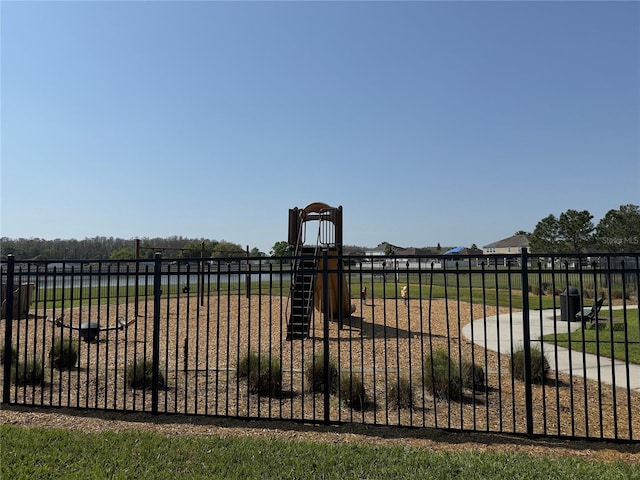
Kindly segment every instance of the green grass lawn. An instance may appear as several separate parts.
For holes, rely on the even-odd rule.
[[[433,479],[549,479],[597,478],[601,480],[619,478],[640,479],[639,466],[622,462],[606,463],[571,457],[554,458],[536,457],[523,453],[482,453],[471,451],[442,452],[393,446],[321,443],[242,437],[169,436],[135,431],[88,433],[58,429],[24,428],[4,424],[0,428],[0,479],[92,478],[129,479],[199,478],[250,479],[266,478],[327,479],[381,479],[406,478]]]
[[[596,355],[598,354],[609,357],[613,357],[622,361],[626,361],[628,351],[628,360],[632,363],[640,364],[640,332],[637,308],[626,312],[627,318],[626,331],[623,321],[625,313],[621,310],[613,310],[613,323],[608,322],[609,313],[602,310],[600,314],[601,323],[586,324],[585,328],[568,334],[548,335],[543,338],[548,341],[555,342],[560,346]]]

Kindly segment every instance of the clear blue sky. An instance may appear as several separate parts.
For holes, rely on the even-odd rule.
[[[229,241],[268,252],[275,242],[287,239],[287,209],[319,201],[344,208],[344,243],[372,247],[385,240],[399,246],[486,244],[534,227],[541,218],[571,209],[591,211],[596,225],[607,211],[628,203],[640,204],[640,2],[21,2],[1,1],[1,235],[12,238],[161,237],[176,235]]]

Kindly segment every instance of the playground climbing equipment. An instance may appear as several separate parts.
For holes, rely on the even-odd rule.
[[[308,338],[314,312],[314,308],[322,313],[327,313],[331,320],[337,320],[341,326],[343,318],[349,317],[355,309],[351,304],[348,283],[341,271],[340,259],[342,255],[342,207],[332,207],[322,202],[314,202],[301,209],[297,208],[289,209],[289,223],[288,242],[294,246],[294,257],[291,274],[291,285],[287,307],[287,340]]]

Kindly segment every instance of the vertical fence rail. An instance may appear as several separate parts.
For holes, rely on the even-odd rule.
[[[160,349],[160,313],[162,289],[162,257],[160,253],[155,253],[154,258],[154,292],[153,315],[153,327],[152,338],[153,338],[152,351],[152,413],[157,416],[159,407]],[[146,357],[142,361],[147,362]]]
[[[330,424],[330,393],[329,370],[330,340],[329,319],[329,290],[327,287],[329,284],[329,259],[328,252],[325,248],[322,253],[323,265],[323,270],[322,272],[324,289],[323,290],[323,303],[324,307],[323,322],[323,381],[324,385],[323,394],[323,420],[324,424]]]
[[[3,393],[3,403],[9,403],[11,394],[11,367],[13,363],[13,350],[12,346],[13,328],[14,281],[15,259],[12,254],[7,257],[7,278],[4,290],[4,297],[0,301],[6,302],[5,313],[6,317],[3,368],[4,372]]]
[[[530,324],[529,297],[528,262],[527,249],[523,249],[521,253],[521,280],[523,323],[524,360],[525,368],[525,401],[526,423],[526,431],[528,435],[533,435],[533,411],[532,388],[532,381],[531,376],[532,374]]]

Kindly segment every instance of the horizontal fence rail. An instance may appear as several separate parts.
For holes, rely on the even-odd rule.
[[[315,257],[175,259],[156,254],[153,260],[22,262],[10,256],[2,263],[2,312],[0,346],[2,397],[3,404],[166,414],[182,414],[255,419],[273,419],[332,424],[355,423],[637,442],[640,437],[640,338],[638,316],[639,254],[590,256],[583,255],[437,256],[343,256],[320,250]],[[306,278],[313,307],[304,309],[304,335],[291,335],[296,279]]]

